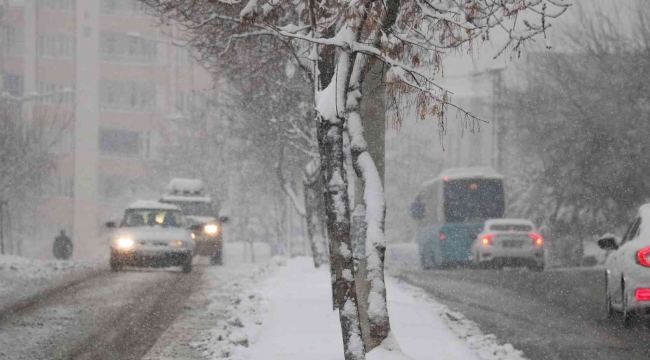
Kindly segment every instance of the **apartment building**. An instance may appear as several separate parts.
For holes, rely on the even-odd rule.
[[[49,239],[60,229],[67,229],[72,235],[80,254],[92,254],[101,243],[101,224],[115,215],[116,208],[124,205],[115,199],[132,196],[148,182],[155,188],[158,184],[153,177],[153,161],[161,156],[159,146],[172,122],[180,120],[190,104],[193,92],[211,88],[211,78],[194,60],[188,50],[171,44],[169,35],[175,29],[155,27],[155,20],[142,11],[140,3],[134,0],[9,0],[9,7],[1,18],[2,62],[2,91],[15,95],[61,93],[60,97],[38,99],[40,105],[55,98],[57,106],[73,113],[73,119],[54,150],[57,155],[53,192],[38,208],[39,227],[33,237]]]

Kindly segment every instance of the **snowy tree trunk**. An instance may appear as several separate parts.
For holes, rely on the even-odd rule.
[[[318,268],[326,262],[324,258],[323,250],[314,235],[316,227],[315,210],[316,197],[319,195],[315,193],[314,185],[315,187],[315,182],[310,182],[306,179],[304,183],[304,195],[305,211],[306,231],[314,263],[315,268]]]
[[[345,176],[343,146],[343,121],[333,122],[319,116],[318,134],[321,156],[322,175],[325,186],[325,198],[327,213],[327,227],[330,240],[330,262],[334,275],[332,287],[339,313],[342,330],[345,354],[345,360],[359,360],[365,358],[358,315],[356,289],[351,248],[349,203],[347,193],[348,185]]]
[[[357,292],[360,299],[359,305],[361,326],[363,334],[364,347],[367,352],[381,345],[391,349],[400,349],[396,341],[384,342],[392,336],[388,313],[384,275],[384,264],[386,245],[384,233],[385,215],[385,206],[383,182],[383,178],[368,150],[368,146],[364,137],[364,130],[359,110],[362,96],[361,90],[365,61],[365,57],[359,55],[353,72],[348,102],[348,130],[350,138],[353,167],[361,183],[360,187],[355,190],[357,194],[356,198],[362,198],[363,204],[357,204],[355,228],[366,232],[361,234],[360,242],[365,242],[360,250],[364,252],[364,256],[358,260],[357,281]],[[372,83],[373,88],[378,88],[382,81],[381,74],[372,74],[378,81]],[[381,128],[385,127],[383,119],[369,119],[376,122],[373,126]],[[375,152],[375,156],[383,156],[383,144],[376,144],[380,151]],[[383,141],[383,136],[379,136],[375,141]]]

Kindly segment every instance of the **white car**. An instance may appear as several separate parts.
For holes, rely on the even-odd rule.
[[[472,247],[472,262],[475,267],[490,265],[499,267],[510,266],[526,266],[533,270],[542,271],[545,266],[544,240],[531,221],[519,219],[491,219],[486,221],[482,232],[477,235]]]
[[[599,247],[610,252],[605,262],[606,289],[605,294],[606,309],[608,318],[612,317],[615,311],[622,313],[624,326],[629,326],[633,315],[650,313],[650,204],[645,204],[640,207],[636,217],[626,232],[622,239],[610,234],[602,236],[598,242]]]
[[[120,223],[109,222],[105,225],[116,230],[112,235],[110,247],[110,266],[112,271],[119,271],[125,266],[155,267],[180,266],[185,274],[192,271],[192,260],[196,244],[193,238],[193,234],[186,228],[187,224],[180,209],[176,206],[152,201],[137,201],[129,206],[125,211],[124,216]]]

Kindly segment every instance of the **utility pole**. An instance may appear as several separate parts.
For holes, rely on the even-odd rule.
[[[491,108],[492,116],[491,123],[492,127],[491,142],[491,166],[498,171],[502,171],[503,161],[502,163],[503,140],[504,131],[501,107],[504,89],[504,84],[503,73],[507,68],[506,64],[481,71],[475,71],[470,75],[474,80],[476,85],[480,85],[479,81],[481,81],[486,77],[491,81],[492,89]]]
[[[503,171],[502,166],[502,146],[504,129],[503,128],[503,120],[501,112],[501,105],[503,93],[503,70],[506,68],[497,68],[489,71],[492,76],[493,89],[492,106],[493,136],[493,168],[498,171]]]
[[[2,200],[0,200],[0,254],[4,255],[5,254],[4,233],[4,209],[6,205],[6,201]]]

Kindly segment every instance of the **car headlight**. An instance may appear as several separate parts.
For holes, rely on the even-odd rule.
[[[191,237],[194,241],[196,239],[196,235],[193,233],[191,233]]]
[[[121,237],[116,240],[116,245],[118,249],[126,250],[134,247],[135,243],[133,239],[129,237]]]
[[[208,224],[204,226],[204,232],[209,235],[215,235],[219,233],[219,229],[218,225],[214,224]]]
[[[187,244],[183,241],[173,241],[169,244],[173,247],[185,247]]]

